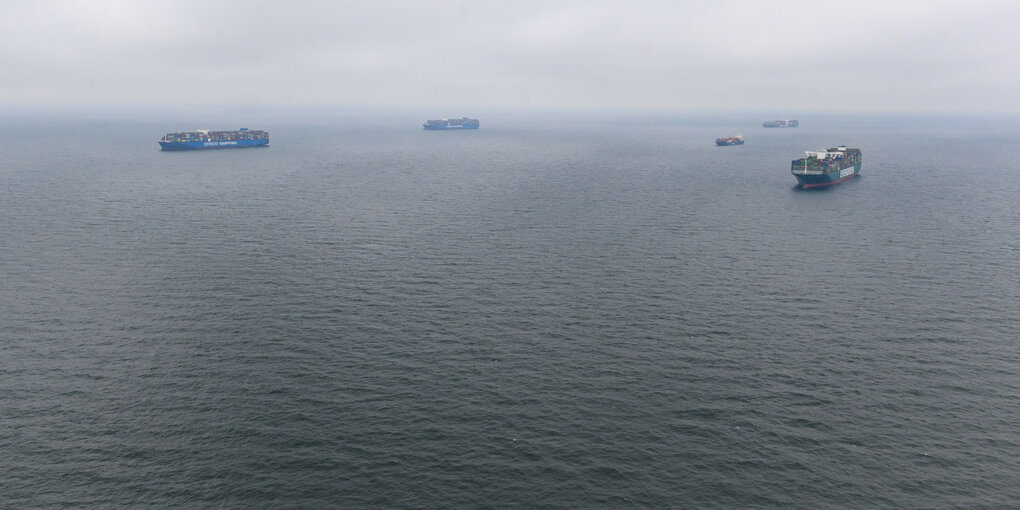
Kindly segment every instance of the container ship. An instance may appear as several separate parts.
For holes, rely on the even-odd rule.
[[[180,132],[168,133],[159,141],[162,151],[210,149],[241,148],[267,146],[269,142],[268,132],[260,130],[250,130],[246,128],[242,128],[236,131],[214,131],[202,129],[190,132]]]
[[[777,120],[773,121],[763,122],[763,127],[770,128],[789,128],[796,127],[800,124],[798,120]]]
[[[719,146],[741,145],[745,144],[742,135],[738,135],[727,137],[723,137],[716,139],[715,143]]]
[[[843,182],[859,175],[861,170],[862,154],[860,149],[840,146],[826,150],[810,151],[805,151],[806,157],[791,161],[791,171],[798,181],[800,188],[813,188],[833,185]]]
[[[444,119],[428,120],[423,124],[424,130],[438,130],[461,129],[479,129],[479,121],[476,119],[472,119],[465,117],[457,119]]]

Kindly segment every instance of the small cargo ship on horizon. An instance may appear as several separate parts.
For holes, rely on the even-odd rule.
[[[200,129],[195,131],[166,133],[158,143],[163,151],[215,149],[240,148],[267,146],[269,142],[268,132],[260,130],[250,130],[246,128],[241,128],[236,131],[213,131],[205,129]]]
[[[428,120],[423,124],[424,130],[440,130],[463,129],[479,129],[479,123],[478,119],[473,119],[465,117],[457,119],[442,119]]]
[[[733,136],[717,138],[715,142],[718,146],[743,145],[744,141],[742,135],[738,134]]]
[[[796,120],[776,120],[772,121],[764,122],[762,125],[767,128],[789,128],[798,127],[800,121]]]
[[[803,189],[830,186],[843,182],[859,175],[861,170],[862,158],[861,150],[856,148],[850,148],[841,145],[827,150],[805,151],[806,157],[791,161],[791,172],[798,181],[798,187]]]

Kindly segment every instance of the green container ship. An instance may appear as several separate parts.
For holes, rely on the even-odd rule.
[[[833,185],[843,182],[859,175],[861,170],[862,154],[860,149],[843,146],[816,151],[805,151],[806,157],[791,161],[791,173],[796,177],[800,188],[813,188]]]

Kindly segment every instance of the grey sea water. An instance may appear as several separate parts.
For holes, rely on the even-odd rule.
[[[472,132],[424,132],[414,117],[249,123],[272,134],[270,148],[162,154],[155,142],[165,132],[206,126],[159,122],[7,119],[0,130],[0,507],[26,508],[1015,508],[1020,500],[1020,170],[1016,153],[1020,123],[1007,119],[801,117],[801,128],[764,130],[760,118],[548,119],[491,116]],[[804,151],[840,144],[863,149],[862,177],[823,191],[798,191],[787,167]],[[745,146],[715,147],[716,136],[743,133]]]

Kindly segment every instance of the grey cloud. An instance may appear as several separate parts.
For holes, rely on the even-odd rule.
[[[795,1],[751,2],[537,2],[533,1],[211,2],[176,0],[172,2],[63,2],[8,5],[0,30],[0,105],[137,103],[317,105],[412,106],[438,103],[464,106],[681,109],[687,108],[822,109],[836,105],[845,110],[982,111],[1020,111],[1013,92],[1019,84],[1016,25],[1020,4],[1002,1],[905,3],[867,1],[854,3]]]

